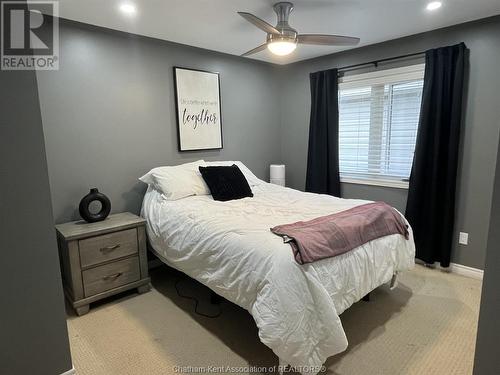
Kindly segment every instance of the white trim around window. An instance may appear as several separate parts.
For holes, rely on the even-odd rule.
[[[394,68],[365,73],[350,75],[339,78],[339,89],[347,89],[375,85],[422,79],[424,75],[425,68],[425,64],[417,64],[398,68]]]
[[[425,63],[408,66],[346,76],[339,79],[339,155],[340,179],[342,183],[370,185],[402,189],[408,189],[408,179],[411,169],[416,137],[425,66]]]
[[[366,185],[375,186],[395,188],[402,189],[409,189],[409,182],[401,180],[379,179],[358,178],[350,177],[340,177],[340,181],[341,183]]]

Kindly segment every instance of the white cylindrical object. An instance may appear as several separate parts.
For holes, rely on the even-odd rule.
[[[270,167],[270,183],[282,186],[285,186],[285,165],[281,164],[271,164]]]

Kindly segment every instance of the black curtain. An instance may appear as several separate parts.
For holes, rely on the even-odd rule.
[[[429,264],[439,261],[442,267],[449,267],[453,238],[456,182],[464,84],[466,46],[462,43],[457,45],[430,50],[426,52],[426,62],[424,83],[420,117],[413,165],[409,184],[408,199],[406,209],[406,216],[413,229],[416,246],[416,257]]]
[[[338,73],[336,69],[310,73],[311,105],[308,152],[306,182],[306,191],[310,192],[328,194],[336,196],[340,196],[339,158],[338,139],[339,127],[338,120],[339,116],[338,111]]]

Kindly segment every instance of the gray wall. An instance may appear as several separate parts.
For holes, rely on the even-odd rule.
[[[243,160],[260,178],[267,178],[268,164],[280,161],[279,133],[280,129],[280,109],[277,102],[278,84],[276,77],[276,66],[232,56],[166,42],[88,26],[63,20],[61,27],[60,71],[54,72],[38,72],[40,100],[45,135],[54,214],[56,222],[80,218],[76,209],[81,198],[94,186],[110,197],[113,211],[139,211],[145,186],[136,179],[153,167],[180,163],[203,158],[207,160],[225,159]],[[181,66],[220,72],[224,149],[219,151],[178,153],[172,66]]]
[[[499,290],[500,280],[500,209],[500,143],[499,141],[494,189],[490,222],[490,226],[481,300],[480,315],[479,319],[474,371],[474,375],[479,375],[500,374],[500,359],[498,353],[498,342],[500,335],[500,324],[498,324],[498,319],[500,315],[500,294]]]
[[[500,59],[500,16],[492,18],[417,35],[293,64],[285,66],[280,72],[282,96],[282,160],[287,166],[287,181],[291,187],[302,189],[305,183],[310,102],[309,83],[308,76],[310,72],[370,61],[377,59],[422,51],[432,48],[464,42],[470,50],[470,75],[466,105],[465,121],[463,126],[457,200],[456,243],[452,256],[453,262],[483,269],[484,263],[495,166],[500,125],[500,106],[498,100],[498,92],[500,85],[499,63]],[[348,184],[342,184],[343,197],[351,198],[382,199],[404,211],[406,203],[406,190],[394,189]],[[469,246],[458,246],[458,231],[469,232]]]
[[[179,163],[199,159],[241,159],[262,178],[267,178],[268,164],[275,162],[287,163],[287,185],[303,190],[306,166],[310,102],[308,76],[310,72],[465,42],[470,50],[470,73],[459,170],[456,239],[459,231],[469,232],[469,246],[454,246],[452,262],[483,268],[485,254],[497,144],[500,128],[500,107],[497,102],[496,92],[500,86],[500,76],[497,72],[500,59],[500,16],[492,18],[284,66],[278,66],[153,39],[135,36],[67,21],[61,25],[61,70],[57,72],[38,72],[40,100],[44,127],[55,220],[59,222],[79,218],[76,208],[81,197],[92,187],[98,187],[111,198],[114,212],[126,210],[138,213],[145,187],[136,179],[153,166]],[[221,73],[224,149],[220,151],[178,153],[177,142],[172,69],[174,65],[217,71]],[[350,184],[342,184],[344,197],[384,200],[404,212],[406,203],[406,190]]]
[[[43,135],[35,73],[31,71],[19,72],[0,71],[0,132],[1,188],[0,195],[1,231],[0,264],[2,269],[0,273],[1,297],[0,322],[0,374],[30,374],[51,375],[60,374],[72,368],[71,363],[56,242],[53,221]]]

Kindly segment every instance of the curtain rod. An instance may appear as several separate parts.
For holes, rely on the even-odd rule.
[[[424,50],[423,52],[419,52],[410,54],[403,55],[387,58],[372,61],[363,63],[355,64],[338,68],[339,73],[357,69],[358,68],[363,67],[369,65],[373,65],[377,68],[379,63],[385,62],[402,59],[413,57],[426,54]]]

